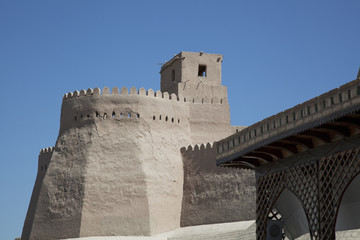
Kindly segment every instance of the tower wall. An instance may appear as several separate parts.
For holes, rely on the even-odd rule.
[[[190,203],[188,199],[194,189],[190,186],[209,187],[213,184],[220,189],[225,182],[219,181],[202,184],[196,175],[209,179],[211,174],[220,172],[219,178],[224,177],[230,181],[236,181],[240,179],[228,177],[220,170],[215,169],[215,152],[210,148],[198,155],[189,152],[184,155],[180,153],[181,147],[203,142],[215,141],[230,135],[233,131],[230,125],[230,116],[226,88],[221,85],[221,55],[182,52],[173,58],[161,71],[161,89],[166,89],[171,93],[133,88],[112,89],[104,88],[102,92],[99,88],[71,92],[64,95],[61,114],[59,135],[55,146],[46,157],[46,163],[39,160],[39,167],[47,165],[47,170],[38,175],[25,222],[22,239],[55,239],[91,236],[130,235],[153,235],[172,230],[183,225],[202,224],[234,220],[229,213],[235,207],[231,205],[225,215],[220,213],[220,209],[213,205],[202,202]],[[206,66],[206,74],[198,77],[200,65]],[[210,165],[210,171],[191,169],[194,163],[207,170]],[[211,212],[210,216],[201,211]],[[215,220],[218,215],[220,220]]]
[[[189,117],[191,133],[192,144],[200,143],[205,142],[213,142],[224,138],[232,134],[234,132],[230,127],[230,117],[229,106],[226,98],[220,99],[216,98],[210,99],[206,97],[201,99],[196,97],[193,104],[189,104]]]
[[[24,224],[23,229],[22,235],[22,239],[29,239],[32,229],[32,227],[34,223],[34,219],[40,193],[40,191],[43,181],[45,175],[51,159],[53,151],[53,148],[45,148],[47,149],[42,149],[39,154],[38,161],[38,166],[37,175],[30,202],[30,203]]]
[[[181,52],[173,57],[170,61],[166,62],[161,69],[161,91],[165,91],[179,95],[203,98],[203,97],[213,98],[217,97],[218,99],[227,98],[227,88],[221,85],[221,65],[223,56],[218,54],[211,54],[199,52]]]
[[[30,239],[37,239],[44,236],[48,238],[119,235],[152,235],[171,230],[180,226],[180,222],[183,192],[183,163],[180,151],[180,147],[202,140],[208,141],[230,134],[229,120],[219,121],[228,111],[228,106],[225,100],[186,97],[143,89],[112,89],[104,88],[103,93],[98,89],[69,93],[65,95],[62,107],[59,136],[51,158],[49,169],[46,174],[39,195],[38,205],[35,212]],[[206,125],[206,121],[211,123]]]
[[[255,195],[256,191],[255,186],[255,176],[253,171],[249,170],[242,170],[230,168],[220,168],[216,166],[216,148],[210,143],[185,147],[181,149],[184,167],[184,183],[183,198],[181,218],[181,227],[188,226],[226,222],[250,220],[255,218]]]

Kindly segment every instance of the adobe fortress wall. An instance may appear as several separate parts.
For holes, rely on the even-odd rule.
[[[35,212],[30,216],[31,230],[24,231],[32,240],[39,237],[54,238],[54,232],[57,238],[108,235],[152,235],[171,230],[180,226],[180,222],[184,182],[183,163],[180,152],[181,147],[199,141],[209,141],[219,139],[230,134],[232,130],[226,129],[227,121],[217,124],[218,118],[228,111],[226,99],[201,99],[179,96],[165,92],[141,89],[113,88],[111,92],[107,87],[101,90],[97,88],[72,92],[64,95],[61,115],[59,136],[53,150],[49,167],[43,179],[39,179],[36,184],[42,186],[37,199],[35,191],[32,202],[38,202]],[[200,125],[210,123],[205,129]],[[198,130],[190,126],[197,125]]]
[[[211,143],[191,145],[181,148],[184,167],[184,183],[181,222],[181,227],[188,226],[228,222],[250,220],[255,218],[255,204],[256,200],[255,177],[254,172],[250,170],[243,170],[231,168],[220,168],[216,166],[216,147]]]
[[[106,86],[102,91],[98,88],[71,92],[64,95],[61,112],[59,136],[54,147],[42,150],[39,156],[38,176],[34,188],[23,230],[22,239],[57,239],[92,236],[149,236],[170,231],[181,226],[185,226],[251,219],[254,199],[252,173],[245,172],[240,174],[232,169],[215,168],[215,151],[212,145],[204,145],[180,151],[181,147],[204,142],[214,142],[231,135],[236,129],[230,125],[230,114],[226,87],[221,85],[221,69],[222,55],[212,54],[181,52],[161,68],[161,91],[130,88],[132,89],[114,87],[111,91]],[[241,195],[235,197],[232,191]]]

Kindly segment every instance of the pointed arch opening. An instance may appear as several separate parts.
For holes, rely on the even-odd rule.
[[[308,219],[305,213],[303,206],[301,202],[295,194],[287,188],[284,188],[277,199],[272,208],[272,210],[269,215],[274,213],[274,212],[278,213],[277,217],[281,222],[283,226],[285,236],[289,239],[295,239],[299,237],[309,233]]]
[[[360,229],[360,190],[359,192],[360,186],[360,174],[358,173],[349,184],[345,189],[342,195],[338,209],[335,227],[335,231],[342,231],[347,230]]]

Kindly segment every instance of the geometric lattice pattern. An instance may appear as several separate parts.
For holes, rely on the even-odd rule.
[[[360,158],[359,154],[360,148],[353,148],[348,150],[329,155],[322,158],[313,163],[308,163],[293,167],[261,177],[257,178],[257,190],[256,211],[257,217],[256,221],[257,229],[257,240],[264,240],[266,236],[266,226],[268,217],[274,214],[273,207],[284,188],[287,188],[295,194],[301,202],[305,212],[308,221],[310,236],[316,240],[328,240],[335,239],[335,228],[336,218],[342,195],[348,185],[352,180],[360,171]]]

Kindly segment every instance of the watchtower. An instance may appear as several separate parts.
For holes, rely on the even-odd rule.
[[[161,75],[161,92],[175,93],[177,95],[203,98],[204,97],[212,98],[216,97],[220,99],[227,98],[227,88],[221,85],[221,65],[223,58],[223,56],[219,54],[212,54],[200,52],[180,52],[162,66],[160,73]]]

